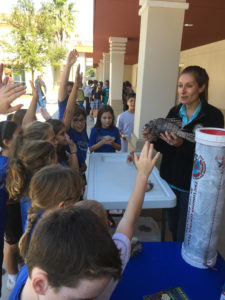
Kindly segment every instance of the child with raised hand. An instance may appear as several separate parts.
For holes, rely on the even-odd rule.
[[[62,120],[64,116],[64,114],[67,104],[68,100],[74,84],[72,81],[68,81],[70,73],[70,71],[72,67],[76,62],[77,60],[78,54],[77,50],[73,49],[69,54],[67,58],[67,61],[62,74],[60,81],[59,89],[58,94],[58,99],[59,115],[59,119]],[[72,99],[75,101],[77,97],[76,97]]]
[[[19,203],[14,203],[10,205],[8,204],[9,196],[6,187],[6,175],[9,165],[9,161],[8,157],[9,153],[9,148],[14,135],[17,130],[17,126],[15,122],[9,121],[0,122],[0,145],[1,149],[0,156],[0,296],[1,294],[1,288],[2,268],[3,256],[4,232],[8,229],[5,236],[6,240],[9,240],[9,235],[8,237],[7,232],[11,231],[12,221],[15,227],[17,228],[16,233],[13,237],[11,235],[11,241],[14,240],[14,242],[10,244],[17,243],[22,233],[21,224],[21,219],[16,218],[13,212],[16,208],[19,213]],[[9,275],[8,277],[7,286],[9,286],[9,282],[15,281],[18,270],[13,269],[7,264],[9,256],[9,246],[7,242],[5,242],[4,250],[5,267]]]
[[[72,141],[76,144],[77,148],[77,155],[79,166],[80,171],[85,182],[86,181],[85,176],[85,172],[87,167],[85,162],[87,154],[88,146],[88,138],[86,130],[86,119],[87,115],[86,111],[77,105],[75,100],[77,97],[77,90],[82,77],[80,73],[80,65],[78,65],[76,73],[75,82],[69,97],[64,116],[63,121],[65,125],[67,133]]]
[[[90,152],[114,152],[117,150],[121,150],[121,145],[120,134],[118,128],[115,127],[114,123],[114,119],[115,119],[113,110],[111,106],[109,105],[102,105],[99,110],[98,113],[97,117],[97,121],[94,127],[91,131],[89,142],[89,146]]]
[[[146,142],[139,159],[135,154],[134,157],[138,173],[133,191],[128,203],[126,211],[117,228],[116,232],[112,238],[107,229],[97,215],[89,209],[85,209],[76,205],[72,207],[68,207],[49,214],[39,221],[32,236],[26,258],[27,264],[22,269],[18,277],[17,283],[9,299],[12,300],[18,299],[31,300],[41,297],[43,299],[99,299],[105,300],[109,299],[129,259],[130,253],[130,240],[133,234],[135,224],[141,210],[145,193],[145,187],[149,176],[159,156],[159,153],[152,159],[153,145],[149,146],[148,142]]]

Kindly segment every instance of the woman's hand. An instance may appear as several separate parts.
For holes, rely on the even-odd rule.
[[[142,130],[142,133],[143,137],[145,140],[151,142],[149,143],[157,141],[157,137],[155,136],[154,136],[147,131],[149,130]]]
[[[140,173],[147,177],[148,178],[154,166],[160,155],[160,152],[156,152],[158,153],[152,159],[153,154],[153,150],[154,148],[153,144],[148,144],[150,143],[146,141],[140,155],[140,158],[135,152],[134,155],[134,159],[136,167],[138,171],[138,173]]]
[[[173,132],[169,134],[166,130],[165,134],[160,133],[160,138],[170,145],[176,147],[180,147],[183,143],[183,139],[179,137],[174,133]]]

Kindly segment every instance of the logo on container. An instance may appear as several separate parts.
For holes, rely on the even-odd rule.
[[[194,161],[193,170],[192,174],[195,179],[199,179],[203,177],[205,173],[206,169],[206,165],[204,160],[202,156],[200,155],[195,154],[194,157]]]

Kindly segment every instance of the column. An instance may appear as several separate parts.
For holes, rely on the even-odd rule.
[[[103,53],[103,82],[106,82],[104,81],[109,80],[109,76],[110,64],[110,54],[108,53]]]
[[[138,14],[141,16],[140,40],[139,47],[138,70],[137,81],[137,94],[134,131],[131,140],[131,149],[140,150],[143,144],[141,133],[144,124],[152,119],[166,116],[171,107],[175,105],[176,90],[180,51],[182,37],[184,17],[185,10],[189,8],[185,0],[158,1],[144,0],[140,0],[141,7]]]
[[[99,80],[99,67],[100,66],[96,67],[96,80]]]
[[[122,86],[123,82],[124,64],[124,59],[125,51],[127,40],[127,38],[117,37],[111,37],[109,38],[110,50],[110,81],[109,100],[109,104],[113,107],[116,118],[118,114],[122,112]]]
[[[99,79],[97,80],[102,81],[103,81],[103,61],[101,58],[99,65]]]

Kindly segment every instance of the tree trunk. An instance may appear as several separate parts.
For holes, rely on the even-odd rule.
[[[32,71],[32,81],[34,84],[34,69],[32,69],[31,73]]]

